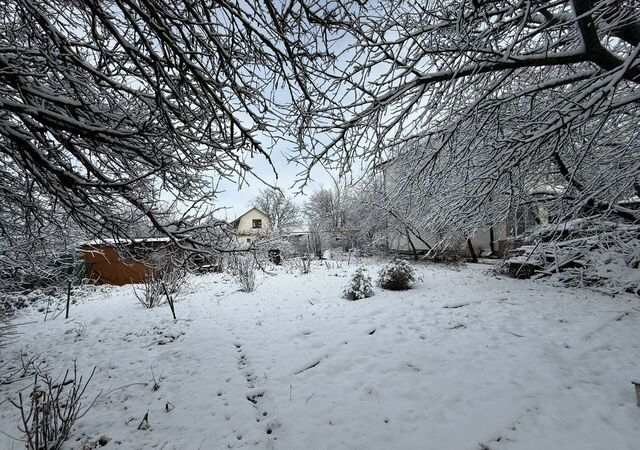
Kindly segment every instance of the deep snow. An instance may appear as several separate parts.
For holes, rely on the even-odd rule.
[[[80,448],[104,435],[111,440],[104,448],[215,449],[227,448],[334,449],[489,449],[638,449],[640,440],[640,416],[631,381],[640,377],[639,307],[637,298],[629,296],[607,297],[587,290],[558,288],[539,282],[495,278],[481,272],[487,267],[474,265],[457,270],[439,266],[417,266],[417,275],[423,279],[407,292],[387,292],[376,288],[374,297],[353,302],[340,298],[355,265],[330,268],[315,262],[309,275],[298,275],[294,268],[278,267],[274,276],[263,275],[255,293],[242,293],[227,275],[213,274],[192,278],[190,290],[175,306],[179,320],[173,322],[167,305],[149,311],[138,304],[130,287],[99,289],[72,307],[71,318],[42,321],[43,315],[32,309],[14,320],[14,324],[38,320],[35,324],[19,326],[18,340],[1,349],[3,362],[22,352],[39,355],[53,373],[59,373],[76,361],[84,374],[98,366],[88,396],[103,392],[97,403],[75,428],[68,448]],[[29,379],[0,387],[0,431],[17,436],[18,413],[8,400],[31,383]],[[0,449],[23,448],[21,444],[0,433]],[[148,410],[150,428],[136,429]],[[73,331],[81,323],[87,330],[80,337]],[[378,265],[365,260],[373,276]],[[160,388],[153,391],[154,377]]]

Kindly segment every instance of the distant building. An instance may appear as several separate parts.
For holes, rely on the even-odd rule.
[[[254,207],[243,214],[229,224],[231,230],[235,232],[237,240],[240,245],[250,245],[255,242],[270,235],[272,231],[272,226],[271,221],[268,215],[262,211]]]
[[[86,243],[80,247],[83,260],[86,265],[86,278],[97,284],[125,285],[131,283],[141,283],[153,270],[172,265],[182,253],[169,238],[141,238],[116,240],[107,239]]]

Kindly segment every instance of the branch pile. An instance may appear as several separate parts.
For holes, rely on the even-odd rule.
[[[611,292],[630,292],[640,295],[640,225],[636,224],[620,223],[592,217],[572,220],[564,223],[544,225],[520,236],[514,240],[512,255],[501,268],[512,277],[521,278],[548,278],[567,286],[582,287],[594,287]]]

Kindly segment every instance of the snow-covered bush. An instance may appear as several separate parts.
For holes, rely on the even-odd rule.
[[[244,292],[253,292],[256,288],[256,269],[257,263],[254,255],[252,254],[241,255],[237,254],[233,254],[229,259],[228,268],[231,274],[240,286],[240,290]]]
[[[415,273],[413,268],[404,260],[396,259],[396,260],[386,265],[379,271],[377,285],[384,289],[393,290],[406,290],[410,288],[413,281],[415,281]]]
[[[8,316],[21,309],[38,305],[57,304],[60,300],[54,295],[48,294],[39,289],[32,290],[21,293],[6,293],[0,292],[0,316]]]
[[[358,300],[370,297],[374,295],[371,278],[366,272],[366,268],[360,267],[355,272],[348,286],[343,291],[343,297],[349,300]]]

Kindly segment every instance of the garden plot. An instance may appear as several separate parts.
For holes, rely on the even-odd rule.
[[[636,449],[640,438],[640,413],[630,381],[640,377],[639,305],[636,297],[609,297],[579,289],[565,289],[525,280],[499,279],[483,274],[484,266],[469,266],[457,270],[439,266],[416,266],[420,279],[410,291],[384,291],[377,287],[373,297],[351,302],[340,297],[356,266],[331,267],[314,263],[309,274],[301,275],[294,269],[283,267],[259,278],[256,292],[240,293],[234,281],[222,273],[191,278],[189,291],[176,304],[177,321],[173,321],[168,306],[142,309],[129,286],[102,290],[72,306],[71,318],[42,321],[43,314],[31,309],[14,319],[14,323],[38,321],[24,327],[0,351],[4,372],[30,358],[53,375],[61,373],[77,362],[79,374],[95,373],[85,395],[88,403],[96,399],[94,406],[77,423],[65,448],[180,449],[262,448],[285,449],[581,449]],[[23,448],[9,436],[19,437],[19,411],[8,401],[29,392],[33,378],[14,379],[0,387],[0,449]],[[374,279],[378,264],[363,260]]]

